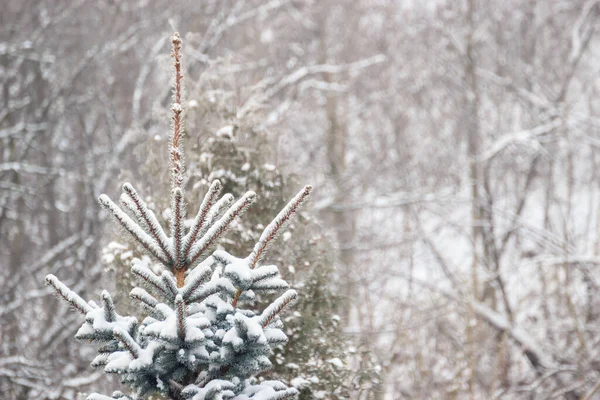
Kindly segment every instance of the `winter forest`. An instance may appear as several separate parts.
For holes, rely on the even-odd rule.
[[[600,0],[123,0],[0,0],[0,400],[199,400],[600,399],[600,171]]]

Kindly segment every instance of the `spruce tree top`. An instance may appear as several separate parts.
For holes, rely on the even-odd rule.
[[[221,187],[219,180],[212,183],[190,227],[185,227],[185,168],[183,148],[183,121],[181,57],[181,38],[176,32],[172,38],[175,73],[172,112],[172,132],[170,140],[171,196],[172,215],[169,236],[132,185],[124,183],[119,207],[107,195],[100,195],[99,202],[128,234],[142,246],[153,261],[133,260],[132,272],[144,287],[135,287],[130,293],[148,315],[140,325],[135,317],[118,315],[109,292],[102,291],[100,304],[85,301],[52,275],[46,276],[46,281],[60,297],[85,316],[85,321],[75,336],[79,340],[87,340],[99,344],[98,353],[91,366],[103,368],[105,373],[118,375],[123,383],[130,387],[130,394],[115,392],[110,396],[91,394],[87,400],[142,399],[152,394],[159,394],[170,399],[217,400],[280,400],[293,398],[298,392],[278,381],[258,380],[253,376],[272,367],[269,358],[272,347],[287,342],[278,314],[298,296],[279,276],[275,265],[263,265],[261,261],[280,230],[299,209],[313,189],[306,185],[266,228],[250,254],[244,258],[238,258],[222,250],[212,251],[216,242],[227,230],[232,221],[244,212],[256,199],[255,193],[249,191],[236,202],[229,193],[219,198]],[[261,312],[242,308],[245,300],[252,300],[257,292],[284,292]]]

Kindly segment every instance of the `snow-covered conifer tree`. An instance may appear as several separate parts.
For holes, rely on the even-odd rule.
[[[269,358],[272,348],[287,341],[279,315],[298,295],[279,277],[276,265],[262,265],[262,260],[275,238],[298,210],[311,192],[311,187],[307,186],[299,192],[265,229],[250,254],[244,258],[238,258],[222,250],[211,252],[216,242],[227,230],[232,221],[246,211],[256,198],[255,192],[248,192],[236,202],[229,193],[219,198],[222,187],[218,180],[212,183],[191,225],[184,224],[186,214],[184,165],[181,54],[181,38],[176,32],[172,38],[175,72],[172,132],[170,143],[171,201],[172,214],[169,236],[132,185],[125,182],[118,206],[106,195],[100,196],[99,202],[128,234],[144,248],[149,257],[134,260],[132,270],[142,286],[133,288],[130,295],[148,315],[140,324],[135,317],[118,315],[110,293],[103,291],[99,303],[84,300],[51,274],[45,280],[62,299],[86,318],[75,338],[99,343],[98,353],[91,366],[103,368],[105,373],[117,375],[130,389],[130,394],[115,392],[110,396],[91,394],[88,400],[141,399],[156,393],[172,399],[215,400],[223,399],[246,400],[279,400],[292,398],[298,392],[278,381],[256,380],[255,375],[272,367]],[[244,303],[263,293],[284,292],[269,305],[258,311],[243,308]]]

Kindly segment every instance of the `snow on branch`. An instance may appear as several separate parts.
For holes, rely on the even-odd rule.
[[[322,64],[310,66],[305,66],[298,69],[291,74],[287,75],[276,84],[266,91],[264,95],[267,99],[272,97],[286,87],[294,84],[308,76],[326,73],[335,74],[347,71],[354,71],[361,70],[386,61],[387,57],[383,54],[379,54],[374,56],[354,62],[343,64]]]
[[[112,322],[116,320],[116,313],[114,304],[112,298],[109,293],[105,290],[104,289],[101,296],[104,312],[104,317],[107,322]]]
[[[119,327],[115,327],[113,330],[113,335],[129,353],[134,358],[138,358],[140,354],[141,348],[128,333]]]
[[[16,136],[24,134],[26,132],[42,132],[48,129],[48,123],[26,123],[22,121],[14,125],[5,129],[0,129],[0,140],[5,139],[12,136]]]
[[[184,268],[184,262],[182,259],[182,250],[184,233],[183,232],[183,222],[185,215],[183,193],[180,187],[175,187],[173,195],[173,207],[171,227],[172,229],[173,254],[175,261],[174,269],[179,269]]]
[[[250,190],[230,208],[207,232],[192,248],[188,257],[188,264],[192,266],[204,252],[213,245],[216,240],[225,233],[230,223],[237,217],[247,210],[250,205],[256,200],[256,194]]]
[[[551,367],[553,362],[552,354],[544,350],[537,342],[534,338],[529,335],[526,331],[510,322],[508,319],[492,309],[481,303],[476,301],[471,301],[471,306],[477,315],[497,330],[508,333],[511,338],[522,347],[524,353],[531,363],[536,369],[543,369]]]
[[[187,235],[184,237],[183,255],[183,259],[186,259],[188,255],[192,245],[196,240],[201,229],[205,224],[208,212],[215,202],[222,189],[222,185],[219,180],[215,180],[211,185],[206,195],[205,195],[198,212]]]
[[[235,200],[233,194],[226,194],[211,207],[206,217],[206,223],[204,227],[202,227],[197,235],[197,238],[201,238],[212,225],[221,218],[224,213],[231,207]]]
[[[68,303],[76,310],[80,313],[84,315],[93,309],[88,303],[75,293],[69,289],[54,275],[51,274],[46,277],[46,284],[52,287],[59,296],[63,300]]]
[[[269,325],[276,316],[287,306],[293,301],[297,298],[297,292],[294,290],[288,290],[282,295],[278,298],[265,309],[261,315],[260,319],[260,323],[263,328]]]
[[[210,296],[214,294],[222,292],[229,293],[236,290],[228,279],[220,279],[214,280],[203,286],[199,289],[193,292],[185,293],[187,296],[186,301],[191,302],[200,302],[204,300]]]
[[[209,50],[215,47],[226,31],[237,25],[257,16],[264,17],[270,12],[292,2],[292,0],[272,0],[263,3],[256,7],[239,14],[237,13],[240,7],[245,4],[239,1],[238,5],[232,8],[231,12],[222,15],[214,19],[205,33],[202,37],[202,41],[197,51],[191,52],[199,61],[206,63],[210,61],[206,56]]]
[[[184,299],[186,299],[193,293],[208,279],[212,272],[212,269],[207,265],[199,265],[187,276],[185,286],[181,289],[181,293]]]
[[[524,354],[535,369],[540,370],[547,369],[553,367],[554,359],[553,354],[547,349],[543,347],[528,333],[522,328],[512,322],[504,316],[481,302],[460,297],[449,291],[429,282],[411,277],[412,281],[422,287],[442,295],[447,298],[462,304],[466,307],[472,309],[479,318],[487,323],[493,328],[500,332],[504,332],[522,348]]]
[[[149,233],[147,224],[146,224],[142,215],[131,198],[125,193],[122,193],[119,198],[121,205],[124,210],[132,219],[139,224],[141,228]]]
[[[139,277],[146,286],[151,290],[153,290],[165,296],[168,296],[170,292],[165,288],[163,281],[148,268],[144,265],[142,261],[137,258],[133,260],[132,273]]]
[[[161,278],[163,285],[173,296],[177,295],[179,291],[178,286],[175,280],[175,279],[170,271],[165,270],[162,274]]]
[[[158,244],[165,258],[171,261],[173,260],[168,250],[169,245],[168,244],[169,240],[153,212],[150,210],[130,183],[125,183],[123,186],[124,193],[129,197],[146,226],[149,234],[151,235]]]
[[[119,392],[114,392],[112,396],[100,395],[102,394],[94,393],[90,394],[87,398],[87,400],[118,400],[122,399],[127,400],[133,400],[133,397],[125,395]]]
[[[183,111],[182,102],[182,88],[183,76],[181,72],[181,49],[182,41],[179,33],[175,32],[171,39],[172,43],[172,51],[171,55],[174,59],[175,77],[173,91],[173,103],[171,109],[173,113],[172,120],[171,149],[170,148],[171,162],[172,188],[181,188],[183,183],[184,165],[182,139],[184,133],[183,128],[183,122],[182,115]]]
[[[539,143],[537,139],[552,132],[554,130],[561,126],[564,123],[559,119],[554,119],[550,122],[530,129],[503,135],[483,152],[478,157],[479,161],[486,161],[493,158],[510,146],[520,144],[524,144],[528,143],[535,147],[539,147]]]
[[[137,287],[133,288],[130,293],[130,298],[136,300],[149,308],[154,309],[158,303],[158,301],[144,289]]]
[[[165,257],[157,242],[149,235],[123,211],[106,195],[102,194],[98,200],[102,207],[109,211],[118,223],[139,243],[153,256],[159,260],[162,264],[169,265],[168,261]]]
[[[284,76],[277,80],[271,78],[267,78],[258,83],[255,87],[257,91],[257,96],[252,96],[241,106],[236,114],[236,119],[242,119],[252,111],[257,105],[268,101],[287,88],[296,85],[310,76],[326,74],[337,74],[348,71],[356,72],[384,62],[388,59],[384,54],[379,54],[374,56],[353,62],[340,64],[322,64],[306,66],[301,67],[289,74]],[[328,85],[326,89],[341,89],[333,85]],[[312,85],[318,88],[319,85]]]
[[[186,320],[185,311],[185,304],[181,294],[178,294],[175,299],[176,321],[178,330],[177,331],[179,339],[185,342],[186,336],[186,328],[185,323],[186,325],[185,318]]]
[[[277,235],[281,229],[294,216],[310,194],[312,190],[312,186],[305,186],[281,211],[269,225],[264,230],[258,242],[255,246],[250,256],[251,262],[250,269],[254,269],[257,264],[264,254],[270,244]]]

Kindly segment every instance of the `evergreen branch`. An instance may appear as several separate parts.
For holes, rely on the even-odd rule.
[[[92,307],[84,300],[78,295],[61,282],[55,275],[48,274],[45,279],[47,285],[51,286],[61,299],[70,304],[73,308],[79,312],[84,315],[91,311],[92,311]]]
[[[237,257],[234,256],[223,250],[216,250],[211,256],[216,262],[221,264],[224,265],[229,264],[236,261]]]
[[[312,191],[312,186],[307,185],[287,204],[270,224],[264,230],[259,240],[256,244],[250,256],[251,261],[250,268],[254,269],[258,262],[264,254],[270,244],[277,235],[281,228],[287,223],[303,204]]]
[[[151,308],[155,308],[158,302],[154,297],[145,290],[138,287],[136,287],[131,290],[130,294],[130,298],[131,298]]]
[[[173,113],[172,119],[173,121],[173,127],[171,147],[170,151],[171,155],[172,169],[172,188],[181,188],[183,183],[183,175],[184,171],[182,146],[181,139],[183,135],[182,118],[183,109],[182,106],[182,87],[181,60],[181,46],[182,42],[179,34],[176,31],[171,39],[173,51],[171,55],[174,59],[175,75],[175,79],[173,91],[173,104],[171,108]]]
[[[256,199],[256,194],[250,190],[230,208],[207,232],[192,248],[188,260],[188,264],[189,266],[193,265],[204,252],[213,245],[216,240],[226,231],[229,225],[235,218],[243,213]]]
[[[164,287],[168,289],[170,293],[174,296],[178,295],[178,285],[177,285],[173,276],[171,272],[164,270],[161,276],[161,279],[164,285]]]
[[[86,400],[115,400],[115,397],[112,396],[108,396],[96,393],[92,393],[86,397]]]
[[[279,381],[263,381],[262,383],[261,381],[261,386],[267,386],[272,388],[276,391],[279,391],[287,389],[287,386],[281,382]]]
[[[190,294],[187,300],[190,303],[197,302],[201,302],[205,299],[212,295],[222,291],[228,291],[226,284],[225,285],[226,280],[218,280],[215,282],[211,281],[200,290]]]
[[[175,398],[174,400],[183,400],[183,398],[181,394],[184,388],[181,384],[172,379],[169,380],[169,385],[174,393],[173,394]]]
[[[251,284],[250,289],[256,292],[261,291],[279,291],[290,288],[285,280],[278,278],[274,277],[270,277],[259,281],[255,281]],[[233,298],[232,302],[232,306],[236,307],[239,300],[244,292],[244,290],[238,288]]]
[[[129,295],[131,299],[138,301],[143,308],[153,317],[159,319],[163,319],[166,317],[163,312],[157,309],[156,307],[159,303],[154,297],[142,288],[136,287],[131,290]]]
[[[175,79],[173,91],[173,103],[171,109],[173,113],[172,119],[173,123],[170,152],[171,158],[171,176],[172,182],[171,189],[172,197],[171,201],[173,210],[172,230],[173,244],[173,260],[176,273],[177,286],[183,286],[185,278],[185,270],[187,266],[181,252],[183,236],[183,219],[184,215],[183,204],[183,195],[182,190],[184,178],[184,164],[182,139],[183,135],[182,79],[181,68],[181,46],[182,42],[179,35],[176,31],[171,39],[173,50],[171,55],[174,59],[175,75]]]
[[[119,350],[117,342],[111,341],[109,343],[99,346],[98,351],[99,354],[105,354],[107,355],[114,352]]]
[[[312,186],[307,185],[286,205],[269,225],[264,230],[249,257],[251,261],[250,264],[250,269],[254,269],[266,251],[268,247],[281,229],[295,215],[312,191]],[[236,307],[243,290],[238,289],[232,301],[232,306]]]
[[[168,293],[162,282],[160,278],[147,268],[134,262],[134,264],[131,270],[133,274],[134,274],[141,278],[143,283],[145,283],[147,287],[155,289],[160,293],[168,297]]]
[[[119,327],[115,327],[113,330],[113,335],[131,355],[132,357],[136,359],[139,357],[141,349],[140,347],[133,339],[129,334]]]
[[[116,350],[112,350],[109,352],[101,352],[99,351],[100,355],[99,353],[92,361],[90,365],[94,368],[97,368],[101,366],[105,366],[108,362],[108,358],[110,354]]]
[[[196,239],[194,242],[190,242],[190,249],[187,256],[189,259],[189,254],[193,246],[197,240],[201,240],[206,233],[222,216],[232,205],[234,201],[234,197],[231,193],[226,194],[213,205],[209,210],[206,217],[204,225],[200,229],[196,235]]]
[[[176,323],[177,323],[178,333],[179,338],[184,342],[186,337],[185,320],[185,303],[181,295],[182,294],[178,294],[175,299]]]
[[[277,392],[268,399],[271,400],[285,400],[290,399],[297,395],[298,393],[297,389],[293,388],[289,388],[282,391]]]
[[[103,290],[101,295],[102,299],[103,308],[104,312],[104,316],[107,322],[114,322],[116,319],[116,312],[114,304],[112,298],[109,293],[105,290]]]
[[[271,278],[261,281],[252,283],[251,289],[256,291],[261,290],[281,290],[289,288],[289,286],[285,280],[278,278]]]
[[[201,239],[204,234],[209,230],[212,225],[220,219],[227,210],[231,207],[235,200],[233,194],[227,193],[220,199],[214,205],[209,211],[206,218],[206,222],[196,237]]]
[[[243,290],[238,288],[232,300],[232,305],[234,308],[237,307],[237,304],[243,292]]]
[[[162,256],[162,252],[157,242],[149,235],[121,209],[106,195],[102,194],[98,200],[102,207],[108,210],[111,214],[131,236],[135,239],[153,256],[165,265],[169,264],[167,259]]]
[[[183,193],[180,188],[176,187],[173,193],[173,205],[172,222],[171,224],[172,228],[173,250],[174,266],[172,267],[176,270],[181,269],[185,269],[185,264],[182,259],[183,231],[183,220],[184,216]]]
[[[256,283],[266,279],[272,278],[276,277],[279,273],[277,266],[273,265],[265,265],[267,266],[262,266],[258,268],[254,269],[252,275],[253,283]]]
[[[297,292],[294,290],[289,290],[279,297],[264,310],[260,317],[259,322],[263,328],[269,325],[276,316],[287,306],[293,301],[297,298]]]
[[[114,391],[112,394],[113,398],[118,399],[134,400],[134,398],[119,391]]]
[[[188,277],[187,282],[183,288],[181,292],[184,300],[187,300],[189,296],[197,290],[206,280],[210,275],[212,271],[209,266],[205,266],[201,267],[199,265]]]
[[[207,215],[209,211],[222,189],[221,181],[215,180],[211,185],[206,195],[205,195],[198,212],[188,233],[184,238],[183,259],[186,259],[193,244],[196,240],[201,229],[205,224]]]
[[[122,193],[119,198],[122,207],[127,214],[144,230],[149,233],[147,224],[145,222],[141,214],[137,208],[134,202],[128,197],[126,193]]]
[[[150,210],[130,183],[124,183],[123,188],[124,192],[128,195],[137,211],[136,213],[146,224],[148,232],[158,244],[164,255],[169,261],[173,262],[172,257],[168,250],[168,239],[158,220],[152,211]]]

